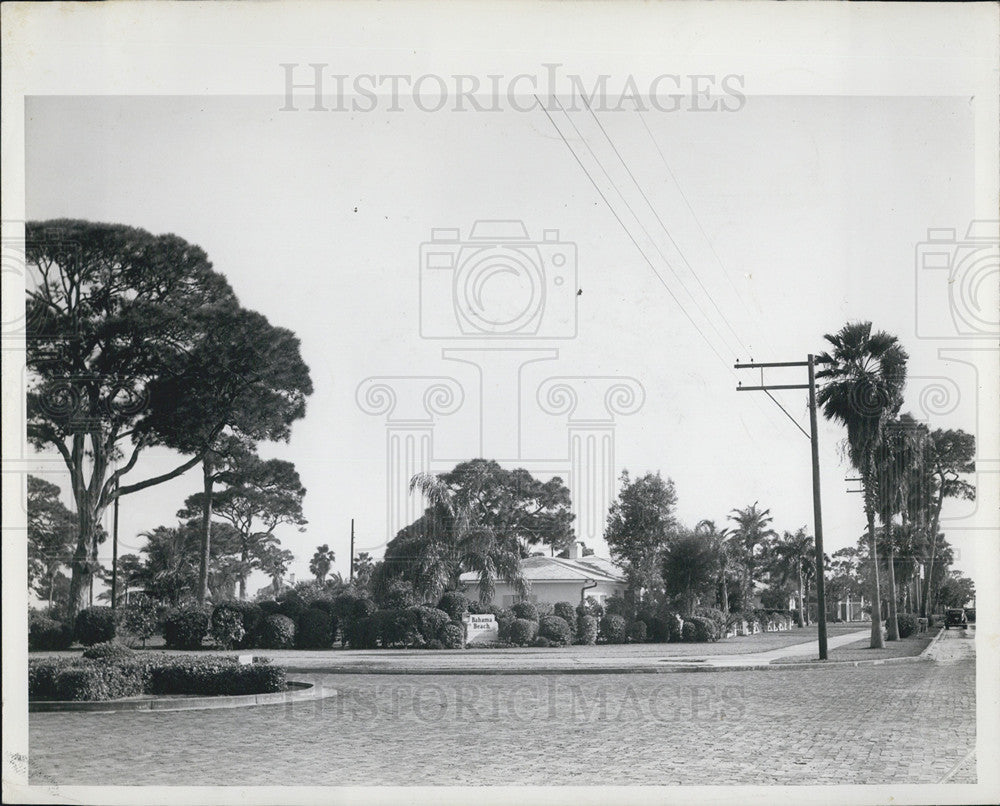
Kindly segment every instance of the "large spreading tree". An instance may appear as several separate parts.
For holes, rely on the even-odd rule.
[[[259,331],[267,321],[242,312],[226,279],[214,270],[203,250],[174,235],[156,235],[128,226],[64,219],[26,223],[26,264],[29,274],[26,303],[27,437],[38,450],[57,449],[69,472],[77,520],[69,605],[70,616],[86,605],[88,589],[98,565],[97,549],[101,518],[115,499],[172,479],[199,463],[228,426],[242,421],[241,413],[268,383],[247,369],[259,352],[245,340],[249,334],[266,342],[272,334]],[[155,444],[178,450],[182,455],[172,469],[149,477],[128,481],[142,453]],[[292,396],[308,394],[308,383],[299,383]],[[274,329],[287,345],[294,339],[285,331]]]

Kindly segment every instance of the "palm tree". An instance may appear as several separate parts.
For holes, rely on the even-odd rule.
[[[695,533],[704,536],[710,537],[714,543],[717,557],[718,577],[721,593],[721,609],[728,617],[729,613],[729,598],[728,583],[730,572],[740,568],[738,553],[735,543],[736,535],[732,530],[726,529],[719,530],[713,520],[704,519],[695,526]]]
[[[787,584],[790,579],[795,581],[797,585],[798,611],[797,621],[800,628],[806,625],[806,611],[805,580],[815,555],[813,537],[807,534],[806,527],[801,527],[794,534],[785,530],[782,537],[774,546],[774,553],[777,561],[776,566],[783,584]]]
[[[752,504],[741,509],[733,509],[729,517],[737,525],[732,531],[742,550],[746,565],[746,583],[743,587],[742,596],[742,610],[747,612],[755,580],[757,547],[765,547],[769,540],[775,538],[777,534],[770,526],[772,519],[769,509],[760,510],[756,501]]]
[[[318,583],[322,583],[330,571],[335,560],[335,554],[326,543],[319,546],[310,561],[309,568],[311,573],[315,576]]]
[[[718,576],[718,558],[715,542],[703,533],[685,531],[673,537],[668,543],[664,551],[662,563],[662,574],[666,592],[680,600],[686,615],[692,615],[702,593],[714,587]]]
[[[454,488],[437,475],[419,472],[411,480],[409,490],[418,492],[427,499],[429,506],[423,521],[424,527],[414,546],[414,588],[429,601],[436,601],[445,590],[457,588],[461,573],[471,571],[478,575],[480,602],[487,603],[492,600],[498,579],[511,584],[517,594],[523,596],[528,591],[521,569],[521,552],[516,535],[502,536],[483,521],[479,511],[481,503],[477,495],[460,487]]]
[[[260,560],[261,568],[272,580],[272,586],[275,597],[279,594],[289,566],[294,559],[292,552],[286,549],[281,549],[276,545],[269,545],[262,553]]]
[[[822,368],[815,376],[823,381],[818,393],[817,400],[826,418],[844,425],[847,430],[847,451],[850,462],[861,477],[872,564],[872,621],[871,646],[876,649],[883,646],[880,615],[881,607],[875,522],[878,503],[877,490],[876,453],[882,440],[885,425],[899,410],[906,378],[907,354],[896,337],[883,331],[872,332],[872,322],[856,322],[845,325],[838,333],[823,337],[834,347],[831,353],[824,352],[817,359]]]

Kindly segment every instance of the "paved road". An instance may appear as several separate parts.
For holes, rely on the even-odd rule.
[[[804,673],[797,671],[686,673],[663,675],[403,676],[315,675],[314,682],[339,688],[340,697],[311,703],[204,712],[30,715],[30,777],[33,784],[397,785],[418,784],[846,784],[974,782],[975,704],[974,638],[950,631],[935,646],[936,661],[891,666],[827,667]]]

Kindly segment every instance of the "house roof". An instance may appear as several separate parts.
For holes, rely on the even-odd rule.
[[[526,581],[533,582],[584,582],[588,580],[621,583],[625,581],[625,577],[619,568],[607,559],[590,556],[573,560],[553,557],[536,557],[527,557],[521,561],[522,572]],[[460,579],[462,583],[475,584],[478,580],[478,574],[474,572],[466,572],[461,575]]]

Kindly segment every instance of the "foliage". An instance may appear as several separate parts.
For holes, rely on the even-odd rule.
[[[29,628],[28,645],[30,651],[41,651],[64,650],[69,649],[73,642],[73,630],[69,625],[49,618],[45,616],[32,613],[29,619]]]
[[[746,611],[750,606],[750,600],[754,592],[754,584],[758,578],[757,571],[758,563],[766,553],[772,540],[777,536],[775,530],[770,526],[773,520],[769,509],[759,509],[759,501],[731,512],[728,518],[735,523],[732,533],[732,538],[739,547],[740,560],[746,576],[741,585],[741,610]]]
[[[692,620],[684,620],[682,625],[681,634],[681,640],[685,642],[693,642],[697,640],[697,633],[695,625]]]
[[[379,635],[379,624],[374,614],[357,618],[352,618],[343,624],[342,629],[344,637],[351,649],[373,649],[377,646]]]
[[[624,618],[627,614],[628,608],[624,598],[620,596],[614,595],[606,598],[604,603],[602,615],[618,615]]]
[[[704,607],[695,609],[694,615],[706,619],[710,622],[712,638],[711,640],[718,640],[724,637],[729,623],[729,618],[722,611],[715,608]]]
[[[635,643],[641,643],[646,641],[648,629],[646,623],[641,620],[636,620],[628,625],[628,641]]]
[[[260,624],[257,642],[259,647],[271,649],[280,649],[294,647],[296,630],[295,623],[290,617],[278,614],[264,617]]]
[[[547,639],[557,646],[565,646],[572,642],[573,631],[568,622],[560,616],[554,615],[548,615],[541,618],[538,625],[538,635]]]
[[[241,649],[249,648],[254,645],[264,613],[260,604],[235,600],[221,602],[213,608],[211,617],[213,637],[216,632],[216,622],[220,623],[219,631],[223,630],[222,623],[231,623],[231,618],[226,614],[231,613],[236,615],[242,620],[243,635],[232,644],[232,648]]]
[[[379,640],[382,647],[406,647],[422,641],[422,636],[419,631],[417,617],[411,608],[390,608],[378,610],[375,614],[377,625]]]
[[[210,629],[211,611],[204,606],[195,604],[188,604],[172,609],[166,616],[163,627],[163,633],[167,648],[173,649],[197,649],[201,647],[203,639]]]
[[[159,608],[154,600],[143,594],[134,594],[127,604],[119,608],[119,634],[127,640],[141,640],[144,647],[146,641],[155,634],[159,623]]]
[[[318,546],[309,563],[309,570],[316,578],[317,582],[323,582],[330,571],[335,560],[335,552],[329,548],[328,543]]]
[[[381,608],[391,609],[404,608],[417,604],[418,596],[413,587],[406,579],[396,579],[383,580],[383,584],[375,585],[375,600]]]
[[[569,602],[562,601],[555,603],[553,610],[553,614],[564,619],[571,629],[571,633],[575,633],[577,624],[577,617],[576,608]]]
[[[600,620],[599,635],[603,643],[612,644],[622,644],[626,643],[627,637],[626,620],[623,616],[613,613],[608,613]]]
[[[537,622],[539,618],[538,610],[535,604],[527,600],[523,600],[512,605],[511,610],[514,617],[518,619],[525,619],[531,621]]]
[[[439,609],[447,613],[450,619],[456,623],[460,623],[465,615],[469,612],[469,603],[466,597],[461,593],[457,591],[449,591],[443,595],[437,605]]]
[[[116,613],[112,608],[104,606],[95,606],[80,611],[77,615],[74,627],[75,640],[86,646],[113,640],[116,634]]]
[[[100,660],[119,661],[135,657],[136,652],[124,644],[114,640],[98,643],[91,646],[84,650],[82,657],[87,659],[96,660]]]
[[[584,645],[595,645],[598,634],[598,621],[596,617],[588,614],[584,614],[579,617],[576,636],[576,643]]]
[[[718,561],[716,548],[712,540],[696,532],[684,531],[669,539],[663,553],[662,574],[666,593],[678,599],[684,603],[685,612],[691,613],[699,599],[710,591],[714,592],[718,571]]]
[[[436,640],[444,625],[453,620],[444,609],[433,608],[425,605],[421,605],[410,608],[416,628],[425,641]]]
[[[336,630],[336,622],[333,616],[325,610],[311,605],[300,616],[296,627],[295,638],[297,647],[307,649],[325,649],[332,646]]]
[[[955,572],[941,584],[938,597],[941,604],[945,607],[963,607],[975,598],[975,587],[972,580]]]
[[[685,639],[697,642],[717,641],[721,636],[718,625],[711,619],[700,616],[692,616],[685,620],[685,628],[688,623],[693,624],[693,639]]]
[[[465,643],[465,634],[462,625],[450,622],[443,625],[440,630],[437,637],[444,649],[459,649],[464,647]]]
[[[76,540],[77,522],[76,517],[60,500],[60,488],[54,484],[29,474],[27,478],[27,530],[28,580],[29,588],[42,598],[48,601],[51,609],[55,595],[56,579],[71,558]]]
[[[242,614],[234,609],[217,607],[213,610],[210,621],[210,632],[213,639],[223,648],[228,650],[238,645],[246,637],[246,631]]]
[[[498,632],[498,641],[505,643],[511,641],[510,634],[511,628],[516,617],[510,609],[505,609],[497,612]]]
[[[900,638],[908,638],[916,632],[917,628],[917,620],[915,616],[911,614],[899,614],[897,618],[899,635]]]
[[[515,618],[511,623],[508,632],[510,642],[518,646],[526,646],[533,640],[537,633],[538,629],[538,622],[524,618]]]

